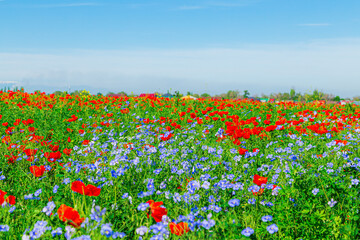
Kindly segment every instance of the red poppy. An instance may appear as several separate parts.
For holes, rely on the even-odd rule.
[[[61,153],[61,152],[47,152],[43,155],[48,159],[49,162],[53,162],[57,160],[58,158],[59,160],[62,154]]]
[[[84,140],[82,143],[82,145],[88,145],[89,144],[89,140]]]
[[[34,123],[34,120],[30,119],[26,120],[24,120],[21,122],[25,125],[28,125]]]
[[[6,198],[6,202],[7,202],[11,205],[15,205],[16,201],[16,197],[12,195],[10,195]]]
[[[171,233],[172,233],[178,236],[180,236],[184,234],[185,233],[189,232],[190,230],[188,226],[188,223],[182,222],[181,222],[177,224],[176,224],[172,222],[172,223],[169,224],[169,229],[170,227]]]
[[[49,146],[51,150],[51,151],[55,152],[58,151],[59,147],[59,145],[51,145]]]
[[[11,141],[11,137],[10,136],[6,136],[2,138],[2,143],[9,144]]]
[[[238,151],[240,155],[245,155],[246,152],[248,152],[248,150],[243,148],[239,148],[239,150]]]
[[[68,206],[64,204],[62,204],[59,208],[57,212],[60,220],[64,222],[68,223],[73,226],[77,228],[80,227],[81,223],[86,219],[84,218],[80,218],[80,216],[78,212],[75,209]]]
[[[253,181],[256,185],[261,186],[262,184],[266,184],[267,182],[267,177],[262,177],[256,174],[254,175],[254,179]]]
[[[151,215],[154,219],[157,222],[161,222],[164,215],[167,215],[167,209],[159,206],[163,205],[163,203],[162,201],[158,202],[154,202],[153,200],[150,200],[146,202],[150,205],[150,209]],[[149,218],[149,214],[147,214],[148,219]]]
[[[79,193],[83,195],[90,196],[99,196],[101,191],[101,189],[89,184],[90,185],[85,186],[85,185],[83,182],[79,181],[74,181],[72,184],[71,189],[75,192]]]
[[[32,166],[30,167],[30,171],[35,177],[39,177],[43,176],[43,175],[45,171],[45,166]]]
[[[0,196],[5,196],[7,193],[8,192],[2,191],[0,188]]]
[[[63,153],[69,156],[71,154],[72,150],[73,149],[69,149],[65,148],[63,151]]]
[[[261,196],[263,194],[264,190],[262,187],[258,192],[256,192],[252,190],[253,195],[255,196],[259,195],[257,196]]]
[[[37,149],[25,149],[24,151],[27,156],[29,157],[33,156],[37,153]]]
[[[9,203],[10,205],[14,205],[16,202],[16,197],[15,197],[11,195],[9,195],[5,200],[5,195],[8,193],[4,191],[3,192],[0,188],[0,205],[2,205],[5,201]]]

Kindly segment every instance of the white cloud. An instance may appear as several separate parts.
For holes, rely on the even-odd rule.
[[[187,49],[137,50],[98,51],[82,50],[71,50],[60,53],[55,52],[46,54],[28,53],[0,53],[0,81],[20,81],[27,87],[36,86],[50,86],[64,89],[68,82],[72,85],[88,86],[94,89],[98,88],[139,92],[166,91],[171,88],[175,90],[186,91],[217,93],[226,91],[230,89],[248,90],[252,93],[266,93],[282,91],[286,91],[293,87],[300,91],[308,91],[314,88],[346,97],[357,95],[360,87],[360,73],[358,69],[358,59],[360,59],[360,39],[339,39],[335,40],[322,40],[303,43],[284,45],[254,45],[238,48]]]

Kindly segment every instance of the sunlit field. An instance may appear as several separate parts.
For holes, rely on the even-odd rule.
[[[353,105],[327,105],[321,102],[303,103],[265,103],[242,100],[214,100],[208,99],[186,100],[150,97],[111,97],[82,95],[78,96],[0,91],[1,131],[0,192],[0,239],[189,239],[360,239],[359,228],[359,132],[360,107]]]

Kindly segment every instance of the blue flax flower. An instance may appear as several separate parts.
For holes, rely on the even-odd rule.
[[[248,227],[244,229],[243,229],[241,233],[243,235],[247,237],[251,236],[254,232],[254,230],[252,228]]]
[[[264,216],[261,218],[263,222],[273,221],[271,220],[273,219],[271,215],[267,215],[265,216]]]
[[[231,199],[228,203],[230,207],[232,207],[239,206],[240,202],[240,200],[238,199]]]
[[[268,232],[271,234],[272,234],[278,231],[278,228],[276,224],[271,224],[273,225],[269,225],[267,228]]]
[[[104,224],[102,225],[100,233],[105,236],[108,237],[112,236],[113,230],[112,232],[111,224],[107,223],[108,224]]]
[[[320,191],[319,190],[318,188],[314,188],[312,191],[313,194],[316,195],[318,195],[316,194]]]
[[[147,203],[140,203],[138,207],[136,208],[140,211],[145,211],[149,206],[149,204]]]
[[[9,226],[7,225],[0,225],[0,232],[5,232],[9,231]]]

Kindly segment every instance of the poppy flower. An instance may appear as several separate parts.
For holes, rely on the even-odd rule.
[[[9,203],[11,205],[15,205],[16,201],[16,197],[12,195],[9,195],[6,199],[5,201]]]
[[[71,189],[75,192],[79,193],[83,195],[90,196],[99,196],[101,191],[101,189],[89,184],[90,185],[85,186],[85,185],[83,182],[79,181],[74,181],[72,184]]]
[[[2,205],[5,201],[9,203],[10,205],[14,205],[16,202],[16,197],[11,195],[9,195],[5,200],[5,194],[6,196],[7,192],[0,190],[0,205]]]
[[[0,196],[5,196],[7,193],[8,192],[2,191],[0,188]]]
[[[256,192],[252,190],[253,195],[256,196],[261,196],[263,194],[264,190],[262,187],[258,192]]]
[[[256,174],[255,173],[253,181],[256,185],[261,186],[262,184],[266,184],[267,182],[267,177],[262,177]]]
[[[189,232],[190,228],[189,230],[188,223],[184,222],[179,222],[181,223],[176,224],[172,222],[172,223],[169,224],[169,229],[170,227],[171,233],[172,233],[178,236],[180,236],[184,234],[185,233]]]
[[[148,203],[150,205],[150,209],[151,215],[154,219],[157,222],[161,222],[164,215],[167,215],[167,209],[159,206],[163,205],[163,203],[162,201],[158,202],[154,202],[153,200],[150,200],[145,203]],[[148,219],[149,218],[149,214],[147,214]]]
[[[25,149],[24,151],[27,156],[29,157],[33,156],[37,153],[37,149]]]
[[[63,153],[69,156],[71,154],[72,150],[72,149],[65,148],[63,151]]]
[[[238,151],[240,155],[245,155],[246,152],[248,152],[248,150],[243,148],[239,148],[239,150]]]
[[[61,152],[48,152],[44,153],[44,156],[47,158],[49,162],[53,162],[57,160],[58,159],[60,159],[62,154],[61,153]]]
[[[82,145],[88,145],[89,144],[89,140],[84,140],[82,143]]]
[[[80,218],[80,216],[78,212],[75,209],[68,206],[64,204],[62,204],[59,208],[57,212],[60,220],[64,222],[68,223],[73,226],[77,228],[80,227],[81,223],[86,219],[84,218]]]
[[[35,177],[39,177],[43,176],[43,175],[45,171],[45,167],[43,166],[32,166],[30,167],[30,171]]]

